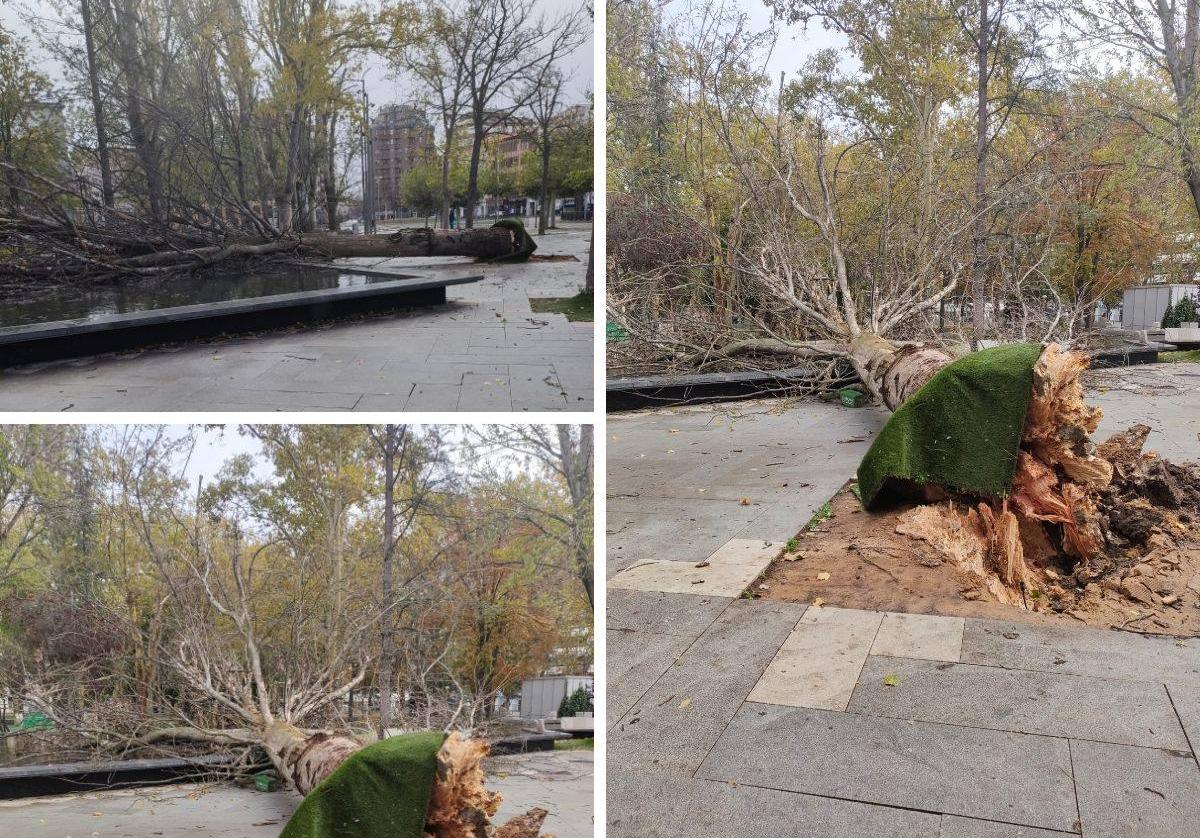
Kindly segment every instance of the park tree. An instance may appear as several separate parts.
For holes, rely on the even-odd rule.
[[[0,26],[0,164],[3,164],[7,203],[15,210],[27,201],[28,177],[54,175],[59,166],[65,163],[66,146],[65,125],[61,113],[61,103],[54,99],[54,92],[48,78],[32,66],[24,42]]]
[[[554,664],[556,651],[587,635],[591,620],[574,572],[574,552],[523,520],[523,507],[468,475],[467,449],[451,429],[411,426],[303,426],[244,426],[258,450],[228,459],[216,475],[188,473],[197,434],[159,427],[6,429],[0,440],[0,521],[3,531],[0,598],[5,615],[0,686],[54,721],[55,729],[40,733],[48,743],[89,755],[222,751],[248,759],[253,748],[263,748],[282,777],[305,794],[365,741],[350,729],[354,692],[380,696],[379,717],[357,718],[357,728],[470,730],[489,717],[497,692]],[[536,495],[559,489],[542,471],[501,454],[524,489]],[[452,737],[442,760],[477,759],[477,751],[458,752],[460,738]]]

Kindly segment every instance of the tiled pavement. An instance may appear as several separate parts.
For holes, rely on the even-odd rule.
[[[838,442],[870,435],[876,420],[870,413],[804,403],[779,412],[762,403],[748,413],[698,409],[617,417],[609,422],[608,759],[608,833],[611,838],[694,835],[967,838],[1042,838],[1073,833],[1089,838],[1189,838],[1200,834],[1200,764],[1200,640],[1176,641],[1128,633],[923,615],[888,614],[737,598],[736,582],[753,581],[777,549],[852,472],[867,442]]]
[[[359,259],[342,261],[379,269],[449,276],[484,273],[484,281],[448,288],[449,304],[405,313],[248,336],[0,371],[0,410],[106,411],[111,410],[180,411],[312,410],[335,411],[591,411],[593,403],[593,323],[569,323],[562,314],[532,314],[529,297],[574,296],[583,286],[591,226],[568,225],[539,239],[539,255],[573,255],[578,261],[482,265],[469,260]]]

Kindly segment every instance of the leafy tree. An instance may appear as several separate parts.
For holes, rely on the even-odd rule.
[[[52,175],[65,161],[65,123],[62,118],[61,104],[53,100],[54,91],[48,78],[31,66],[24,42],[0,26],[0,163],[4,164],[4,176],[8,203],[15,208],[23,204],[22,189],[27,175]]]

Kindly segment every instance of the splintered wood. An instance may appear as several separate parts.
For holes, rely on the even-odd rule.
[[[900,512],[894,531],[931,545],[944,560],[977,582],[970,598],[983,597],[1033,610],[1066,613],[1089,622],[1088,612],[1107,624],[1168,632],[1200,622],[1192,607],[1200,607],[1200,528],[1192,513],[1200,503],[1200,469],[1195,464],[1177,465],[1142,451],[1150,427],[1137,425],[1096,446],[1090,438],[1102,418],[1100,409],[1086,405],[1080,378],[1088,359],[1050,344],[1035,365],[1033,390],[1009,498],[957,498]]]
[[[500,794],[486,790],[483,761],[489,750],[487,744],[480,740],[463,738],[457,732],[449,735],[439,752],[436,778],[427,815],[424,835],[428,838],[539,838],[541,826],[548,814],[546,810],[537,808],[515,817],[498,827],[492,825],[491,818],[496,814],[502,799]],[[541,838],[554,838],[547,834]]]

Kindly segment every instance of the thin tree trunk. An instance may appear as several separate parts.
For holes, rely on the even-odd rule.
[[[559,456],[571,499],[571,533],[576,562],[576,572],[584,588],[590,607],[594,608],[594,580],[592,550],[587,535],[593,525],[593,430],[591,425],[581,425],[578,445],[572,438],[569,426],[558,424]]]
[[[474,130],[468,178],[468,185],[466,201],[464,228],[468,229],[474,226],[475,209],[479,198],[478,189],[478,175],[482,152],[482,146],[485,139],[484,128],[481,121],[476,120]]]
[[[91,0],[81,0],[81,13],[84,32],[90,91],[92,102],[97,141],[97,152],[101,178],[103,205],[110,208],[114,206],[115,196],[112,176],[107,134],[99,83],[99,70],[97,65],[94,38],[94,25],[90,6]]]
[[[398,442],[397,425],[389,424],[385,427],[383,446],[384,462],[384,516],[380,594],[384,610],[381,626],[380,665],[379,671],[380,687],[380,706],[379,739],[384,739],[391,724],[391,705],[393,694],[393,667],[395,636],[395,616],[392,606],[395,543],[394,539],[395,517],[394,496],[396,463],[395,458]]]
[[[986,165],[988,146],[988,131],[989,31],[992,24],[988,13],[988,0],[979,0],[979,27],[976,46],[977,79],[975,197],[975,216],[973,224],[973,254],[971,280],[972,314],[973,329],[971,339],[971,349],[977,349],[987,327],[985,286],[986,275],[985,250],[988,227],[984,213],[986,198]]]
[[[550,146],[549,131],[544,131],[543,136],[541,159],[540,192],[539,199],[541,203],[541,210],[538,221],[538,234],[542,235],[546,233],[548,220],[546,210],[546,205],[549,189],[549,175],[551,151]]]

